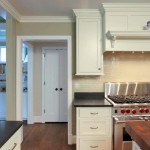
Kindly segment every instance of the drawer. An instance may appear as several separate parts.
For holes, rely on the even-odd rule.
[[[90,135],[105,136],[110,136],[111,126],[111,120],[109,119],[99,119],[93,120],[82,119],[78,120],[78,122],[77,134],[79,133],[80,136],[86,135]]]
[[[4,144],[0,150],[20,150],[21,149],[20,146],[21,142],[20,135],[21,131],[20,133],[20,128],[14,135],[13,134],[11,138],[10,136],[10,139]]]
[[[95,118],[104,117],[111,116],[111,108],[98,108],[92,107],[94,108],[78,108],[78,116],[81,117]]]
[[[111,148],[110,139],[104,138],[82,138],[78,140],[78,145],[77,150],[111,150]]]

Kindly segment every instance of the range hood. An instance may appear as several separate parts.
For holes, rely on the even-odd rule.
[[[109,31],[106,33],[106,37],[111,40],[111,47],[114,48],[115,46],[115,41],[118,40],[150,40],[150,31]]]
[[[101,10],[103,18],[103,30],[104,44],[103,42],[104,48],[103,46],[104,51],[150,51],[150,30],[147,29],[147,22],[150,21],[150,3],[146,4],[141,4],[135,3],[129,4],[125,3],[118,3],[114,4],[104,3],[106,4],[102,4]]]

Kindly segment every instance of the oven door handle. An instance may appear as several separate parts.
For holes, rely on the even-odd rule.
[[[113,117],[115,125],[116,124],[121,124],[127,122],[125,120],[123,121],[118,120],[118,118],[117,117]]]

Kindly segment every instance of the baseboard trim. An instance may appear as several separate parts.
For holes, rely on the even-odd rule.
[[[68,145],[76,144],[76,135],[69,134],[68,137]]]
[[[76,135],[72,135],[72,144],[76,144]]]

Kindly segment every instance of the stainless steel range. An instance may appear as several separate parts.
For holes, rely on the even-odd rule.
[[[105,97],[109,102],[113,104],[112,112],[113,122],[113,128],[114,138],[113,140],[114,150],[132,150],[132,145],[131,138],[126,132],[124,126],[125,128],[125,122],[127,121],[134,120],[139,121],[137,120],[148,121],[150,120],[150,82],[141,82],[137,83],[133,82],[127,83],[128,82],[117,83],[113,82],[115,83],[105,83]]]

